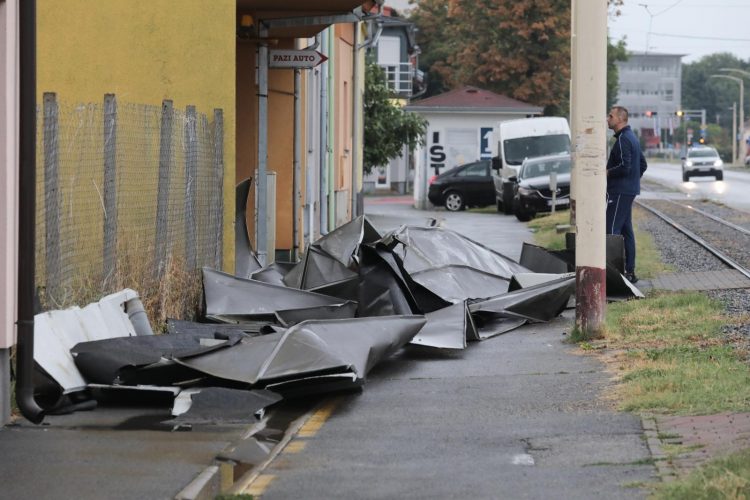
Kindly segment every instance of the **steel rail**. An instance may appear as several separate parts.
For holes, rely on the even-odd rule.
[[[679,203],[673,200],[666,200],[673,204],[686,208],[717,222],[736,230],[746,235],[750,235],[750,230],[714,215],[692,206]]]
[[[638,205],[648,210],[658,217],[678,230],[703,247],[723,262],[741,273],[745,276],[750,279],[750,270],[742,266],[731,258],[699,236],[682,225],[678,223],[662,212],[652,207],[645,204],[641,201],[635,200]]]

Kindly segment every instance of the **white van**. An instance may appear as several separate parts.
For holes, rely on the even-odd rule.
[[[570,153],[570,130],[567,120],[561,117],[538,117],[498,122],[494,128],[493,135],[494,140],[492,145],[493,167],[496,171],[494,177],[496,196],[497,208],[508,214],[512,214],[513,181],[525,159],[559,154]]]

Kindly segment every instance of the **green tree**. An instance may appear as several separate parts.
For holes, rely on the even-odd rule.
[[[739,87],[737,83],[723,78],[710,78],[713,74],[728,74],[719,70],[723,68],[735,68],[750,71],[750,63],[741,60],[729,53],[717,53],[706,56],[695,62],[682,65],[682,106],[686,109],[706,109],[707,122],[715,122],[718,118],[720,123],[731,128],[732,118],[731,108],[734,101],[739,105]],[[745,116],[749,116],[748,111],[749,102],[747,92],[750,81],[745,80]]]
[[[393,95],[388,86],[384,71],[374,62],[368,61],[366,66],[365,79],[364,110],[364,121],[365,129],[363,166],[365,173],[370,173],[374,167],[387,164],[391,159],[401,156],[404,144],[408,147],[412,152],[418,144],[423,144],[428,122],[419,115],[405,111],[394,102]]]
[[[569,97],[570,61],[570,0],[419,0],[409,17],[419,29],[418,42],[421,48],[420,65],[428,79],[426,97],[466,85],[472,85],[544,107],[544,114],[567,114]],[[625,43],[619,42],[608,50],[608,94],[615,98],[617,77],[615,62],[625,57]],[[610,14],[615,15],[622,0],[612,0]]]
[[[708,123],[706,129],[706,144],[716,148],[723,160],[727,162],[732,162],[732,152],[733,148],[731,136],[731,125],[722,127],[716,124]],[[699,120],[689,120],[680,124],[674,131],[675,142],[685,143],[688,139],[688,130],[692,130],[692,143],[697,145],[700,134],[701,125]]]
[[[627,52],[625,42],[622,40],[613,45],[608,37],[607,64],[607,109],[609,110],[616,102],[619,86],[619,73],[616,62],[627,60]]]

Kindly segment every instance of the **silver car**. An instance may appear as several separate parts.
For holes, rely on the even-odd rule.
[[[685,157],[682,157],[682,174],[684,183],[689,181],[690,177],[699,176],[714,176],[717,181],[723,180],[723,162],[715,148],[707,146],[697,146],[688,149]]]

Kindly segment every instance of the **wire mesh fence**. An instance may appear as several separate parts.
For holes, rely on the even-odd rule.
[[[202,266],[221,267],[223,220],[223,118],[221,110],[216,110],[210,118],[190,106],[183,110],[174,109],[171,101],[164,101],[161,107],[119,102],[113,94],[105,95],[102,103],[70,105],[58,102],[56,94],[46,93],[38,113],[36,275],[44,306],[48,309],[84,303],[126,286],[139,291],[156,324],[168,316],[192,316],[198,306],[199,270]]]

